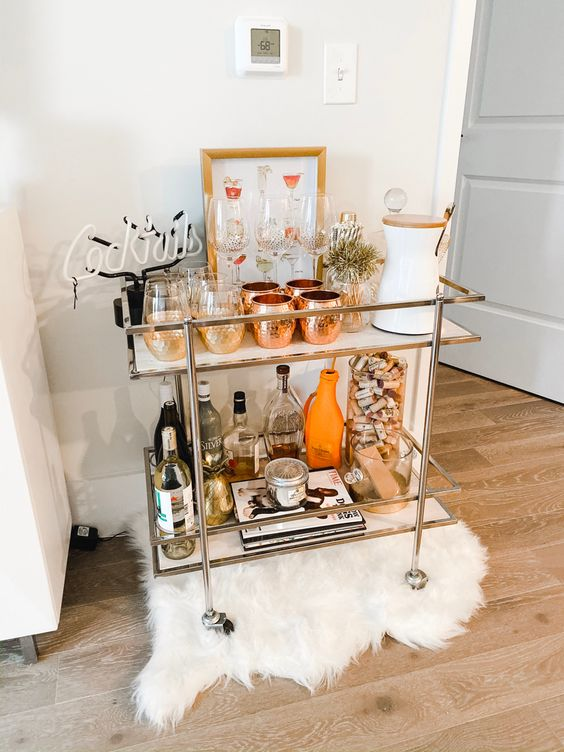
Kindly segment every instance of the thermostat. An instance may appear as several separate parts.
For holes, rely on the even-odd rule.
[[[237,17],[235,24],[235,55],[236,69],[238,76],[256,72],[261,73],[284,73],[287,69],[288,46],[287,41],[288,31],[287,22],[281,18],[265,18]]]

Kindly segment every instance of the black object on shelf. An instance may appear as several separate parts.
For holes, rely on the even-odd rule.
[[[138,325],[142,323],[143,305],[144,289],[144,285],[136,285],[131,284],[126,286],[130,316],[130,325]],[[121,328],[124,328],[122,298],[113,299],[114,317],[116,325]]]

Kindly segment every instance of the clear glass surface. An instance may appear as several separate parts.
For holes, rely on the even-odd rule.
[[[331,228],[336,219],[332,196],[325,194],[318,193],[306,195],[301,198],[300,205],[299,240],[300,244],[312,258],[312,277],[316,277],[318,259],[328,250],[330,240]]]

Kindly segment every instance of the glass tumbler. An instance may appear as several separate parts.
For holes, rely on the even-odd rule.
[[[193,315],[196,320],[203,318],[220,317],[229,318],[239,316],[243,314],[242,303],[238,286],[214,281],[207,284],[200,292],[197,303],[193,307]],[[238,349],[243,339],[245,332],[245,324],[230,323],[232,324],[204,327],[198,327],[198,331],[204,344],[209,351],[219,354],[231,353]]]
[[[404,508],[409,502],[404,500],[393,504],[381,504],[382,501],[407,494],[410,487],[413,457],[413,443],[403,434],[390,431],[385,442],[363,435],[355,437],[352,442],[353,458],[351,470],[344,475],[354,501],[365,501],[374,500],[374,506],[364,507],[366,511],[381,514],[394,513]]]
[[[178,322],[178,329],[163,331],[147,332],[143,334],[145,343],[150,352],[160,361],[175,361],[185,357],[186,351],[182,323],[185,316],[189,311],[188,296],[185,282],[181,275],[168,274],[162,276],[149,278],[145,285],[143,315],[143,323],[150,324],[159,324],[173,322]]]

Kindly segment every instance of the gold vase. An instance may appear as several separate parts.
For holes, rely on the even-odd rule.
[[[215,526],[220,525],[227,521],[233,510],[233,501],[228,482],[223,472],[209,474],[204,481],[204,498],[206,514],[206,521],[209,526]]]

